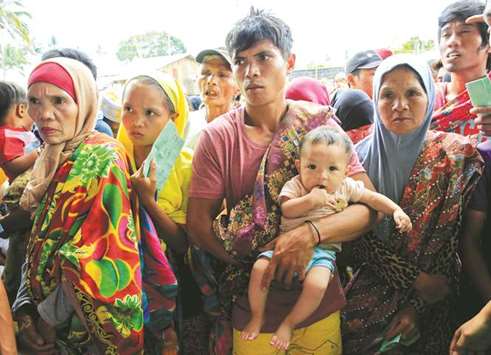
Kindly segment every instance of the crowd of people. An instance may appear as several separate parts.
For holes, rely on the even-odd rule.
[[[0,238],[8,240],[0,289],[0,354],[143,354],[390,354],[485,354],[491,347],[491,107],[473,106],[466,83],[491,75],[490,44],[491,5],[469,0],[458,0],[444,8],[438,19],[439,63],[431,65],[415,55],[402,55],[379,49],[358,52],[349,61],[334,93],[314,78],[287,79],[294,68],[293,37],[288,24],[271,13],[255,9],[234,24],[225,38],[225,48],[206,48],[197,55],[201,106],[196,109],[177,80],[163,73],[141,73],[126,81],[120,96],[110,90],[97,93],[97,69],[92,60],[79,50],[61,49],[46,52],[25,83],[0,82],[0,166],[9,181],[1,194]]]

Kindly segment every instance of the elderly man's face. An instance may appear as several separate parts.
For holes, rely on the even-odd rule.
[[[238,94],[239,90],[237,85],[234,80],[231,68],[225,61],[218,56],[214,56],[209,59],[204,61],[201,65],[198,83],[202,100],[206,106],[224,107],[224,113],[228,111],[233,103],[234,97]]]
[[[248,106],[261,106],[271,104],[280,104],[285,98],[285,92],[287,80],[287,72],[293,68],[295,60],[295,56],[291,54],[288,59],[284,58],[279,48],[274,45],[270,40],[263,40],[256,43],[252,46],[240,52],[235,53],[233,60],[233,70],[235,78],[244,97]]]

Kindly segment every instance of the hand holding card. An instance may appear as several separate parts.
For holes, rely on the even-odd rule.
[[[144,163],[144,174],[147,178],[149,176],[150,164],[151,160],[155,162],[157,175],[156,179],[157,187],[157,191],[162,189],[173,166],[184,144],[184,140],[179,135],[174,122],[169,121],[159,134],[153,145],[151,150]]]

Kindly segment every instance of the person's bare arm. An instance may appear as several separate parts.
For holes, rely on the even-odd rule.
[[[354,204],[349,206],[343,211],[320,220],[318,224],[322,242],[329,243],[335,243],[351,241],[356,239],[371,230],[377,221],[378,221],[384,216],[381,214],[377,214],[377,212],[362,204]],[[367,189],[374,191],[375,189],[367,174],[360,173],[350,177],[355,180],[362,181]]]
[[[372,191],[368,189],[365,189],[360,199],[361,203],[365,204],[374,209],[385,214],[393,217],[397,228],[402,232],[409,232],[412,228],[411,220],[407,215],[401,208],[400,206],[395,203],[387,197],[379,193]]]
[[[34,165],[35,161],[38,157],[37,150],[36,150],[29,153],[16,158],[4,164],[3,168],[9,176],[17,176],[23,173]]]
[[[140,200],[155,224],[159,237],[167,243],[172,250],[181,254],[186,252],[188,246],[187,239],[184,227],[176,223],[163,211],[155,200],[156,188],[156,165],[152,160],[150,167],[150,172],[149,177],[145,177],[141,167],[131,178],[131,180],[134,188],[137,192]]]
[[[12,355],[17,354],[15,336],[14,332],[14,328],[11,311],[8,301],[7,295],[4,288],[3,282],[0,279],[0,322],[2,325],[2,330],[0,333],[0,354],[4,355]]]
[[[486,218],[485,212],[469,209],[468,209],[464,216],[463,235],[463,265],[464,269],[477,287],[482,298],[485,302],[491,300],[491,276],[489,272],[485,261],[482,254],[481,241],[481,235]]]
[[[187,237],[185,230],[185,226],[175,223],[158,205],[154,199],[150,199],[142,202],[146,210],[155,224],[158,234],[172,250],[180,254],[182,254],[186,252],[188,246]]]
[[[186,222],[188,234],[192,243],[205,250],[227,263],[234,263],[234,259],[226,252],[222,244],[213,232],[212,224],[215,218],[218,214],[222,205],[223,199],[216,199],[194,198],[190,197],[188,202],[187,217],[187,222]]]
[[[326,205],[331,204],[335,204],[334,198],[329,195],[326,190],[322,188],[314,187],[309,193],[303,196],[294,198],[281,197],[281,208],[282,216],[288,218],[296,218],[307,215],[309,211],[310,211],[316,208],[320,208]]]
[[[453,355],[476,354],[484,354],[488,352],[486,350],[491,349],[491,300],[479,313],[470,320],[462,325],[455,333],[451,342],[450,349],[450,354]]]

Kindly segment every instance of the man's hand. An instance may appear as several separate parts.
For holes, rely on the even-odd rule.
[[[270,263],[263,276],[262,285],[263,288],[268,288],[273,278],[282,283],[287,287],[290,287],[294,276],[298,275],[299,279],[303,280],[305,276],[305,269],[312,256],[313,248],[316,245],[312,236],[312,232],[306,224],[304,224],[296,228],[280,235],[276,239],[264,246],[263,250],[270,250],[274,248],[273,256]]]
[[[465,22],[468,24],[480,23],[485,22],[489,27],[491,24],[491,1],[486,1],[486,6],[483,12],[483,14],[479,15],[469,16],[471,17],[467,18]]]
[[[480,126],[481,131],[487,136],[491,136],[491,107],[473,107],[470,111],[470,113],[478,115],[475,121],[475,123],[479,126]]]
[[[450,349],[450,355],[469,354],[486,354],[486,350],[491,349],[491,322],[484,309],[480,313],[457,329],[451,342]]]

